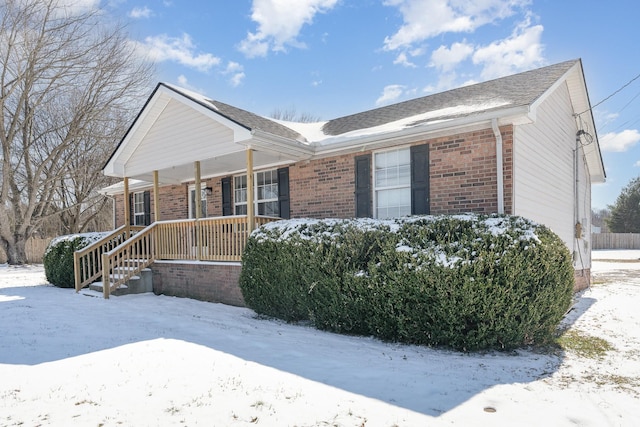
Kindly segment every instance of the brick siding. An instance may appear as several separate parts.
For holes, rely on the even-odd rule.
[[[150,267],[153,274],[153,293],[171,296],[192,298],[203,301],[223,303],[228,305],[241,306],[245,305],[239,286],[239,279],[241,268],[239,263],[183,263],[173,262],[155,262]]]
[[[496,139],[491,128],[480,131],[430,140],[430,168],[431,214],[448,214],[464,212],[492,213],[497,212],[497,184]],[[512,213],[512,132],[510,127],[501,130],[503,137],[503,157],[504,201],[505,213]]]

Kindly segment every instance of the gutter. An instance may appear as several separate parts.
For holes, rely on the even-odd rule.
[[[503,152],[503,142],[501,134],[498,125],[497,119],[493,118],[491,122],[493,131],[496,138],[496,153],[497,175],[497,198],[498,214],[504,214],[504,194],[503,157],[502,150]]]
[[[319,141],[312,142],[315,149],[314,156],[325,156],[339,152],[360,151],[382,148],[386,145],[393,145],[400,140],[413,141],[419,141],[429,135],[441,132],[449,132],[453,129],[480,125],[498,119],[517,122],[521,124],[532,122],[528,106],[518,106],[485,113],[468,115],[461,118],[448,119],[433,123],[416,125],[392,132],[378,132],[353,137],[341,135],[335,136]]]

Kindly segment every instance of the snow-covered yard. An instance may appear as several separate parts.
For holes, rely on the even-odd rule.
[[[524,426],[636,426],[640,420],[640,251],[601,251],[594,253],[594,285],[583,293],[565,321],[581,340],[599,336],[613,347],[601,355],[585,355],[579,351],[553,352],[522,351],[506,353],[468,354],[381,342],[368,338],[342,336],[256,317],[251,310],[190,300],[145,294],[102,299],[47,285],[41,266],[18,267],[0,266],[0,425],[126,425],[131,426],[182,425],[229,426],[257,425],[270,426]]]

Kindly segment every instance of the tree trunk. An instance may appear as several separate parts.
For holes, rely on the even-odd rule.
[[[7,261],[9,265],[22,265],[27,263],[26,248],[26,240],[19,237],[14,239],[10,242],[3,238],[0,238],[0,246],[5,252],[7,257]]]

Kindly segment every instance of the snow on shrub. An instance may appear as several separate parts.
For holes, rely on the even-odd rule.
[[[67,235],[57,237],[52,240],[45,251],[43,262],[45,270],[45,274],[48,281],[55,286],[65,288],[71,288],[75,287],[74,271],[74,252],[90,245],[108,234],[108,232],[95,232],[93,233],[86,233]]]
[[[266,224],[252,233],[243,256],[243,267],[240,284],[246,304],[257,312],[289,321],[310,320],[316,327],[342,333],[372,335],[385,340],[434,346],[444,346],[465,351],[485,349],[508,349],[549,340],[571,302],[573,283],[573,268],[568,250],[560,238],[544,226],[520,217],[466,214],[449,216],[419,216],[388,220],[359,219],[339,220],[287,220]]]

